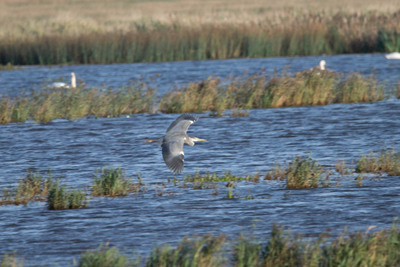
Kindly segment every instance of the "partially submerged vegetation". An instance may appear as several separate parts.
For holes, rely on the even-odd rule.
[[[195,83],[190,83],[187,87],[176,89],[171,92],[164,95],[159,105],[160,111],[167,113],[200,112],[206,110],[210,110],[220,114],[227,109],[273,108],[297,106],[305,106],[324,105],[336,103],[346,103],[371,102],[383,100],[385,96],[384,84],[380,83],[373,77],[364,77],[358,74],[352,74],[347,76],[327,71],[320,71],[316,69],[300,72],[293,76],[286,73],[280,76],[275,75],[268,80],[264,74],[258,74],[245,78],[235,78],[231,81],[226,82],[217,77],[211,77],[207,80]]]
[[[400,176],[400,153],[392,149],[383,149],[377,156],[376,153],[371,152],[367,155],[363,155],[356,163],[356,172],[361,173],[385,173],[390,176]]]
[[[6,205],[11,204],[18,205],[22,204],[25,205],[32,201],[46,201],[49,190],[52,186],[52,176],[50,172],[48,173],[47,178],[40,174],[29,170],[25,177],[19,180],[18,185],[14,188],[4,188],[3,193],[0,197],[0,205]]]
[[[267,180],[286,180],[286,185],[288,189],[294,189],[315,188],[319,186],[323,186],[324,187],[329,186],[329,172],[323,169],[321,165],[309,156],[305,158],[304,157],[296,156],[294,160],[289,163],[286,169],[282,169],[279,163],[275,166],[274,170],[267,173],[264,179]],[[322,175],[325,174],[325,177]]]
[[[255,199],[249,190],[247,197],[239,194],[239,190],[235,190],[239,182],[259,183],[263,180],[276,180],[284,182],[286,189],[302,189],[322,187],[328,187],[340,184],[341,177],[349,176],[353,181],[355,172],[362,174],[355,178],[357,186],[362,185],[363,173],[378,173],[380,177],[385,173],[389,176],[400,176],[400,155],[395,149],[383,149],[378,157],[373,153],[362,156],[356,163],[355,169],[346,165],[344,161],[336,161],[334,170],[328,170],[310,156],[303,157],[297,156],[285,166],[278,162],[272,170],[266,172],[264,177],[259,173],[248,175],[234,175],[228,171],[220,175],[214,172],[197,172],[193,175],[187,175],[181,180],[174,179],[168,181],[181,188],[198,189],[212,189],[212,195],[219,195],[218,189],[226,190],[227,198],[246,199]],[[65,185],[60,185],[60,179],[54,180],[50,171],[45,178],[41,173],[29,172],[24,178],[20,179],[17,186],[13,188],[5,187],[0,195],[0,205],[11,205],[27,204],[33,201],[47,201],[48,209],[66,209],[85,208],[88,203],[88,190],[92,197],[112,197],[133,196],[146,193],[148,189],[142,181],[140,174],[138,174],[138,181],[134,183],[132,178],[126,176],[121,168],[104,167],[94,175],[92,185],[84,191],[67,189]],[[175,194],[166,190],[166,183],[156,184],[153,191],[155,196],[170,196]],[[333,175],[336,179],[336,183],[329,177]]]
[[[398,266],[400,262],[400,256],[398,252],[400,248],[400,228],[395,224],[388,230],[371,231],[375,226],[368,227],[365,232],[348,233],[344,232],[337,237],[332,236],[330,232],[322,233],[316,238],[310,239],[298,234],[294,234],[280,226],[274,225],[269,236],[265,241],[259,237],[242,235],[236,239],[228,238],[224,235],[185,236],[177,246],[166,244],[153,248],[149,256],[142,258],[136,254],[129,257],[120,252],[116,246],[100,245],[97,249],[84,252],[78,261],[77,266],[164,266],[383,266]],[[12,263],[19,264],[14,266],[22,266],[16,255],[5,255],[1,261],[1,266]]]
[[[2,97],[0,100],[0,124],[4,124],[12,122],[24,122],[27,120],[33,120],[39,122],[48,122],[55,119],[64,119],[73,120],[88,116],[99,117],[112,117],[129,114],[149,112],[153,109],[153,101],[155,90],[142,84],[128,87],[117,90],[98,88],[87,89],[82,87],[72,88],[62,88],[58,89],[52,88],[46,88],[39,90],[26,93],[14,98],[8,97]]]
[[[138,113],[150,113],[157,110],[167,113],[201,112],[210,111],[217,115],[221,115],[225,110],[232,109],[231,116],[248,116],[247,110],[253,108],[272,108],[315,105],[325,105],[335,103],[350,103],[379,101],[392,96],[385,93],[384,84],[373,77],[364,77],[358,74],[345,75],[328,71],[321,71],[315,69],[301,72],[293,76],[285,72],[280,76],[274,75],[268,79],[265,73],[256,74],[248,77],[236,77],[229,81],[223,81],[217,77],[212,77],[201,82],[191,83],[187,87],[176,88],[164,95],[157,104],[156,99],[156,89],[139,80],[133,85],[119,89],[95,88],[88,89],[82,86],[58,89],[52,88],[45,88],[31,91],[15,97],[9,97],[5,96],[0,99],[0,124],[33,120],[37,122],[48,122],[55,119],[64,119],[73,120],[85,117],[113,117]],[[392,94],[399,96],[400,86]]]
[[[87,207],[88,201],[86,195],[86,193],[79,190],[68,190],[65,185],[60,185],[58,180],[53,183],[48,193],[47,201],[48,209],[51,210],[77,209]]]
[[[139,181],[137,184],[133,184],[130,178],[126,177],[123,173],[121,168],[108,167],[110,168],[103,168],[100,175],[96,175],[94,178],[91,195],[96,196],[102,196],[111,197],[126,196],[132,192],[139,192],[141,188],[142,184],[140,177],[139,176]]]

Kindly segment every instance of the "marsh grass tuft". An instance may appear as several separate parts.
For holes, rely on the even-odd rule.
[[[0,267],[23,267],[23,260],[19,259],[15,253],[11,254],[5,253],[1,259],[0,262]]]
[[[88,202],[86,195],[86,193],[79,190],[67,190],[65,185],[60,185],[58,180],[54,182],[50,188],[47,200],[48,208],[50,210],[56,210],[75,209],[84,208],[87,206]]]
[[[383,100],[385,91],[384,86],[373,77],[364,77],[358,74],[347,75],[314,69],[297,73],[293,76],[287,73],[267,79],[264,72],[247,77],[237,77],[225,82],[218,77],[211,77],[203,82],[191,83],[186,87],[176,88],[162,96],[159,106],[160,111],[167,113],[201,112],[206,110],[214,112],[218,117],[225,109],[233,109],[233,115],[248,115],[242,111],[252,108],[273,108],[299,106],[305,106],[326,105],[334,103],[372,102]]]
[[[381,173],[385,172],[390,176],[400,176],[400,154],[393,149],[385,150],[384,148],[379,155],[375,156],[375,153],[371,152],[367,155],[363,155],[356,163],[356,172],[361,173]]]
[[[109,247],[108,243],[104,244],[106,245],[100,244],[97,250],[87,251],[81,255],[78,265],[80,267],[107,267],[111,266],[116,267],[120,267],[139,266],[139,258],[135,258],[131,260],[130,258],[120,253],[117,247]]]
[[[101,169],[101,174],[95,176],[92,188],[92,196],[104,196],[108,197],[127,196],[132,189],[131,183],[131,179],[128,179],[122,172],[121,168],[108,167]]]
[[[146,264],[147,267],[158,266],[221,266],[225,264],[227,260],[222,256],[225,252],[223,248],[226,238],[225,236],[221,235],[215,237],[211,235],[206,235],[198,237],[185,237],[176,248],[173,248],[168,245],[163,245],[152,250],[150,255]]]
[[[335,238],[328,232],[324,232],[313,238],[306,238],[299,234],[293,234],[282,226],[274,225],[268,239],[263,243],[258,237],[241,235],[236,239],[229,239],[224,235],[213,236],[209,234],[201,236],[185,236],[175,248],[165,244],[155,248],[146,259],[145,266],[224,266],[228,265],[237,266],[398,266],[400,262],[399,248],[400,238],[400,230],[395,223],[389,230],[371,231],[375,226],[368,227],[365,232],[358,232],[349,234],[345,231]],[[120,254],[117,248],[108,248],[101,245],[96,251],[90,251],[82,254],[79,266],[133,266],[139,262],[134,256],[132,263],[124,256]]]
[[[0,199],[0,205],[4,205],[13,204],[17,205],[22,204],[26,205],[31,201],[42,201],[46,200],[49,189],[52,187],[52,177],[51,172],[48,172],[48,177],[44,178],[40,173],[36,173],[29,170],[25,177],[20,180],[16,188],[6,188],[3,190],[3,194]]]
[[[274,170],[267,173],[264,179],[269,180],[282,180],[286,179],[286,184],[288,189],[315,188],[319,186],[329,186],[329,172],[323,169],[321,165],[310,157],[311,156],[305,157],[296,156],[294,160],[289,163],[286,169],[282,169],[279,163],[275,166]],[[322,178],[324,173],[326,173],[326,177]]]
[[[0,123],[3,124],[14,122],[24,122],[27,120],[33,120],[37,122],[49,122],[55,119],[62,119],[75,120],[84,117],[114,117],[138,113],[151,112],[154,106],[154,98],[155,90],[144,83],[136,82],[138,84],[113,90],[104,88],[95,88],[87,89],[83,87],[53,89],[55,88],[45,88],[34,90],[28,94],[26,93],[13,98],[9,97],[4,97],[0,99]]]

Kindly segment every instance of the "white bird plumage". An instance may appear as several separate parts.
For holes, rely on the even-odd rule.
[[[71,75],[71,83],[69,86],[67,83],[61,82],[54,82],[51,87],[56,88],[76,88],[76,77],[74,72],[72,72]]]
[[[400,53],[398,52],[392,52],[394,53],[387,54],[385,55],[386,59],[400,59]]]

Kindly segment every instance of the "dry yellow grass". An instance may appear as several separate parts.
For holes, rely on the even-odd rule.
[[[6,36],[10,37],[33,36],[56,33],[63,34],[79,34],[83,32],[124,31],[132,30],[133,26],[138,23],[150,26],[157,22],[169,24],[177,22],[190,26],[212,23],[268,23],[272,22],[277,24],[298,14],[312,12],[316,13],[323,12],[330,13],[339,11],[364,13],[369,11],[388,12],[394,12],[400,8],[400,0],[386,0],[382,1],[364,0],[345,1],[347,0],[326,1],[314,0],[310,1],[304,0],[265,1],[259,0],[250,0],[246,1],[232,0],[188,0],[164,1],[92,0],[71,1],[67,0],[0,0],[0,37]]]

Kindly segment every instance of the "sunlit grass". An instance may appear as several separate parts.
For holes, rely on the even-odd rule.
[[[400,20],[395,11],[385,12],[369,11],[364,13],[356,12],[344,12],[342,7],[334,12],[319,12],[314,9],[297,11],[289,10],[277,13],[262,11],[267,9],[257,9],[268,16],[259,16],[256,9],[249,9],[240,21],[234,19],[243,9],[243,4],[239,12],[218,8],[213,12],[223,13],[224,19],[209,13],[211,18],[219,18],[206,21],[200,15],[195,19],[186,13],[184,18],[176,17],[176,13],[170,15],[169,19],[161,21],[156,18],[146,18],[142,20],[134,20],[127,18],[123,21],[114,22],[106,21],[101,26],[94,21],[84,18],[80,20],[73,16],[60,21],[30,19],[24,23],[4,21],[12,27],[4,26],[0,33],[0,63],[4,65],[8,63],[21,65],[38,64],[69,64],[147,62],[187,60],[198,60],[252,57],[295,56],[352,53],[364,53],[398,51],[400,47],[399,26]]]
[[[121,253],[118,248],[114,246],[110,247],[108,243],[104,245],[102,243],[97,249],[84,252],[80,257],[79,262],[77,266],[82,267],[111,267],[109,266],[118,267],[139,266],[139,260],[140,259],[136,258],[132,260],[128,257]]]
[[[374,225],[369,227],[363,232],[350,233],[343,231],[339,236],[334,236],[329,232],[323,232],[313,238],[307,238],[300,234],[296,234],[285,228],[274,224],[268,237],[264,239],[259,236],[249,235],[240,235],[237,239],[224,235],[196,235],[186,236],[176,245],[164,244],[153,248],[149,256],[141,258],[134,253],[127,257],[118,247],[101,244],[97,249],[83,252],[76,266],[160,266],[276,266],[391,266],[398,266],[400,262],[399,246],[400,242],[400,230],[395,222],[391,228],[384,230],[376,230]],[[5,254],[0,262],[4,266],[23,266],[23,262],[15,255]]]
[[[16,188],[4,188],[2,196],[0,196],[0,205],[7,205],[12,204],[16,205],[23,204],[25,205],[32,201],[42,201],[46,200],[49,190],[52,186],[52,177],[50,171],[47,178],[43,177],[41,174],[29,171],[24,178],[20,179]]]
[[[384,149],[378,154],[371,152],[367,155],[363,155],[356,163],[356,172],[361,173],[386,173],[390,176],[400,176],[400,153],[393,149]]]
[[[77,209],[86,207],[88,203],[87,196],[86,198],[86,193],[79,190],[68,190],[65,185],[60,185],[58,180],[54,182],[50,188],[47,200],[48,209],[51,210]]]
[[[267,173],[264,179],[269,180],[285,180],[287,188],[292,189],[315,188],[319,186],[329,186],[330,179],[329,178],[329,172],[322,167],[317,161],[313,160],[310,156],[304,157],[296,156],[295,159],[288,163],[287,168],[282,168],[279,163],[275,166],[274,170],[267,172]]]
[[[162,266],[222,266],[228,262],[223,256],[224,252],[223,246],[226,241],[226,237],[222,235],[217,236],[207,235],[197,237],[184,237],[177,247],[173,248],[168,245],[163,245],[152,250],[152,251],[145,265],[149,267],[153,266],[155,267]]]
[[[48,122],[55,119],[62,119],[75,120],[84,117],[114,117],[138,113],[151,112],[154,104],[154,96],[155,90],[143,84],[111,90],[109,89],[96,88],[88,89],[82,87],[72,88],[60,88],[62,89],[48,88],[40,89],[14,98],[8,97],[2,97],[0,100],[0,123],[3,124],[14,122],[23,122],[27,120],[33,120],[37,122]]]
[[[191,83],[186,87],[179,88],[165,94],[161,100],[158,108],[163,112],[168,113],[201,112],[207,110],[215,112],[218,115],[227,109],[274,108],[296,106],[306,106],[325,105],[335,103],[371,102],[383,100],[385,96],[384,84],[380,83],[373,77],[364,77],[358,74],[344,75],[337,73],[314,70],[300,72],[292,76],[286,72],[280,76],[275,75],[269,79],[263,74],[258,74],[245,78],[237,77],[227,83],[216,77],[211,77],[203,82]]]
[[[103,196],[110,197],[127,196],[131,192],[139,192],[141,189],[142,184],[143,186],[139,175],[139,182],[136,184],[132,183],[132,179],[123,174],[122,168],[106,167],[101,169],[100,173],[95,175],[93,182],[91,195],[96,196]]]

